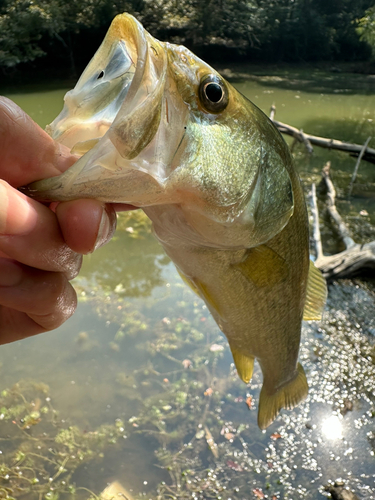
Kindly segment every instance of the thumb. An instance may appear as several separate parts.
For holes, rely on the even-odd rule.
[[[56,142],[44,131],[18,106],[8,98],[0,96],[0,177],[14,187],[18,187],[37,180],[58,175],[67,169],[76,161],[76,157],[70,154],[69,149]]]

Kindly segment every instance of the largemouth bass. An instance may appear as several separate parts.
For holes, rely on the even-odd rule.
[[[75,88],[66,94],[64,109],[47,129],[51,136],[82,156],[68,171],[58,177],[36,182],[27,188],[27,194],[43,201],[60,201],[86,197],[109,202],[127,203],[143,209],[153,223],[154,232],[186,283],[204,300],[218,325],[227,337],[239,376],[246,384],[251,380],[255,357],[263,372],[263,384],[259,402],[258,423],[261,430],[270,425],[282,408],[292,408],[307,396],[308,388],[305,374],[298,360],[302,318],[313,319],[320,317],[326,294],[325,282],[309,260],[308,221],[302,189],[287,146],[274,126],[257,107],[238,92],[213,69],[184,47],[158,41],[149,34],[135,18],[124,13],[115,18],[102,44],[80,78]]]

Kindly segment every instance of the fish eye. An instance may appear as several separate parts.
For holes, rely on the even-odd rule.
[[[219,76],[211,74],[206,76],[202,78],[199,87],[199,97],[202,105],[208,112],[216,114],[224,110],[228,104],[228,91],[227,87],[225,83]]]
[[[104,76],[104,71],[101,71],[97,77],[97,80],[102,79]]]

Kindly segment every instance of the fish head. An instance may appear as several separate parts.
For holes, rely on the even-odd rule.
[[[158,205],[179,207],[183,212],[188,224],[207,241],[217,246],[256,246],[266,241],[282,230],[293,213],[293,195],[291,158],[287,147],[276,128],[257,107],[238,92],[212,68],[184,47],[158,41],[148,33],[136,19],[126,13],[115,18],[102,44],[83,73],[74,89],[66,94],[64,108],[47,129],[53,138],[69,147],[81,158],[67,171],[58,177],[35,182],[26,189],[27,194],[44,201],[61,201],[85,197],[98,199],[104,202],[122,202],[144,208]]]

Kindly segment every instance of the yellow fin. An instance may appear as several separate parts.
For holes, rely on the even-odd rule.
[[[326,282],[319,269],[315,267],[314,263],[310,259],[310,263],[308,277],[306,299],[304,309],[303,319],[306,321],[311,320],[320,320],[327,296],[327,289]]]
[[[198,295],[200,295],[198,289],[191,279],[190,279],[183,274],[178,268],[177,270],[180,276],[184,282],[186,284],[190,287],[192,291]]]
[[[98,143],[99,139],[89,139],[91,140],[82,141],[75,144],[71,150],[72,155],[73,154],[83,155],[86,153],[90,150]]]
[[[222,317],[221,310],[217,302],[208,289],[207,285],[203,283],[196,279],[195,278],[194,283],[199,291],[199,294],[206,302],[212,308]]]
[[[258,425],[262,430],[267,428],[275,419],[282,408],[291,409],[297,405],[301,401],[306,398],[308,391],[308,386],[305,374],[302,366],[298,362],[297,372],[296,376],[284,386],[282,387],[273,394],[268,394],[267,391],[263,385],[260,395],[259,404],[258,421]]]
[[[252,377],[254,365],[254,357],[245,355],[238,350],[231,348],[232,356],[239,376],[244,383],[249,383]]]
[[[182,279],[192,290],[192,291],[205,300],[206,303],[212,308],[221,316],[220,308],[219,306],[208,290],[207,286],[205,284],[194,278],[194,280],[184,275],[181,271],[177,269],[178,272]]]
[[[259,287],[272,286],[278,283],[286,278],[288,274],[288,267],[286,261],[277,253],[266,245],[261,245],[258,247],[248,249],[242,262],[232,265],[237,269],[249,280]]]

